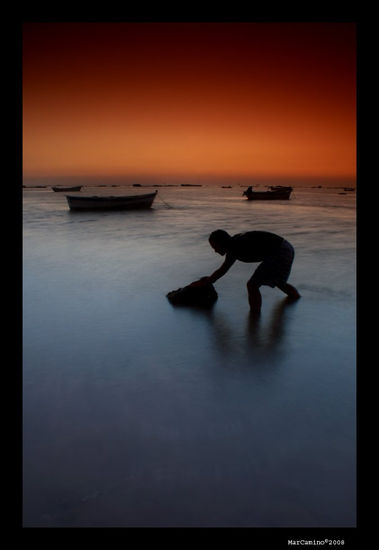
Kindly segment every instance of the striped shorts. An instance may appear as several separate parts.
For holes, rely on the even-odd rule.
[[[285,285],[289,277],[295,253],[292,245],[284,239],[278,251],[262,261],[255,271],[249,282],[255,283],[257,286],[266,285],[272,287]]]

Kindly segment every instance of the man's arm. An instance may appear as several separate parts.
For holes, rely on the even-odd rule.
[[[208,277],[208,281],[209,283],[213,283],[215,282],[224,275],[225,275],[227,271],[231,268],[231,267],[235,262],[236,260],[237,259],[227,255],[225,260],[223,264],[213,273]]]
[[[226,256],[226,258],[224,262],[213,274],[208,277],[203,277],[197,281],[191,283],[191,286],[203,286],[210,283],[213,283],[224,275],[236,261],[236,259],[230,256]]]

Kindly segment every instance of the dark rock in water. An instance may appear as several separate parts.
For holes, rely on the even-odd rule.
[[[218,296],[213,284],[210,283],[204,286],[193,286],[189,285],[170,292],[167,295],[168,300],[174,305],[180,305],[204,307],[211,307],[217,299]]]

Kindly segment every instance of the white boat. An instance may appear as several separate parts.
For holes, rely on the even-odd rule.
[[[276,186],[272,186],[269,190],[265,191],[253,191],[252,187],[250,187],[243,192],[243,196],[246,196],[247,200],[289,200],[292,191],[292,187]]]
[[[150,208],[158,192],[157,190],[154,193],[124,196],[100,196],[66,195],[67,202],[71,210],[124,210],[145,209]]]

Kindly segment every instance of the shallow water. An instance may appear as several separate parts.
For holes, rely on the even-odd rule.
[[[200,188],[167,187],[160,189],[151,212],[69,212],[64,194],[47,189],[24,189],[24,526],[138,527],[353,527],[355,521],[355,194],[335,189],[296,189],[290,201],[250,202],[242,200],[242,187],[227,189],[204,186]],[[222,261],[207,244],[208,233],[219,227],[234,233],[251,229],[270,230],[289,239],[297,253],[290,278],[303,297],[290,305],[279,290],[264,287],[262,317],[256,322],[249,317],[246,283],[257,264],[236,263],[225,277],[215,284],[220,297],[211,310],[172,307],[165,294],[213,271]],[[112,188],[111,194],[141,193],[145,190]],[[103,189],[83,189],[81,193],[110,193]]]

